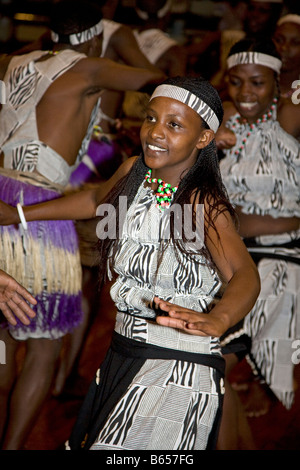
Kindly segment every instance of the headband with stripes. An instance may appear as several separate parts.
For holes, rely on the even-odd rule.
[[[203,101],[198,97],[191,92],[183,88],[174,85],[162,84],[157,87],[152,95],[150,99],[151,100],[157,97],[166,97],[174,99],[183,103],[193,109],[207,124],[214,132],[217,132],[218,128],[220,124],[218,119],[216,115],[212,109]]]
[[[67,35],[60,35],[57,33],[53,31],[51,31],[51,37],[52,41],[56,43],[61,42],[65,42],[66,37],[67,38],[69,43],[74,46],[77,45],[84,43],[88,41],[94,37],[102,33],[103,29],[103,23],[101,19],[97,24],[86,30],[82,31],[78,33],[74,33],[66,36]]]
[[[232,55],[227,58],[227,68],[229,69],[237,65],[241,65],[254,64],[265,66],[270,68],[276,72],[280,73],[282,62],[277,58],[273,56],[264,53],[258,52],[249,52],[243,51],[245,52],[239,52]]]

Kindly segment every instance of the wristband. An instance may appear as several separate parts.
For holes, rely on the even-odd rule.
[[[23,209],[20,203],[18,203],[16,207],[17,207],[18,212],[20,220],[21,223],[25,231],[26,229],[27,231],[27,222],[24,215]]]

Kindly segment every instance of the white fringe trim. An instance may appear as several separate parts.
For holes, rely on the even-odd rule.
[[[82,276],[79,250],[74,254],[53,246],[46,247],[35,240],[25,235],[21,237],[16,237],[14,241],[7,232],[3,231],[0,240],[0,256],[1,268],[13,277],[34,295],[40,294],[42,291],[53,292],[63,292],[67,294],[77,294],[82,288]]]

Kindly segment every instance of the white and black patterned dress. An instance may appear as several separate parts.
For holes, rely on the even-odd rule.
[[[258,237],[244,241],[257,264],[261,280],[261,291],[254,307],[245,319],[239,333],[245,333],[251,340],[251,350],[248,358],[255,371],[270,387],[273,392],[286,408],[290,408],[294,398],[293,375],[294,365],[292,359],[294,350],[293,341],[300,338],[300,306],[299,302],[300,270],[300,230],[292,232]],[[249,125],[240,123],[238,115],[233,116],[225,125],[236,133],[237,142],[233,149],[225,151],[225,158],[220,161],[222,177],[232,203],[241,207],[245,214],[269,215],[274,218],[283,217],[300,217],[300,143],[281,128],[276,118],[276,109],[271,120],[260,123],[249,136]],[[228,336],[223,344],[227,348],[232,338],[237,338],[238,334],[236,331],[232,337]],[[246,136],[245,147],[242,142]]]
[[[176,329],[159,326],[155,321],[155,312],[151,305],[154,295],[200,312],[208,312],[219,298],[222,286],[218,273],[198,254],[191,257],[181,255],[180,263],[176,258],[172,246],[167,247],[157,273],[157,262],[159,233],[164,222],[162,212],[155,205],[155,194],[142,184],[134,201],[128,211],[114,265],[118,278],[110,291],[118,311],[112,343],[107,355],[92,384],[81,411],[69,442],[71,450],[83,448],[95,450],[126,449],[144,450],[165,449],[206,449],[214,446],[218,428],[223,394],[223,371],[224,361],[220,354],[220,346],[217,338],[193,336]],[[201,263],[194,263],[195,258]]]

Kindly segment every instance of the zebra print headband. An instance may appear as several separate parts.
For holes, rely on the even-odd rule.
[[[65,38],[67,37],[69,43],[74,46],[77,45],[81,44],[88,41],[94,37],[102,33],[103,29],[103,23],[101,19],[97,24],[86,30],[82,31],[78,33],[74,33],[67,36],[58,34],[53,31],[51,31],[51,38],[54,43],[63,42],[61,41],[65,42]]]
[[[237,65],[241,65],[254,64],[265,66],[270,68],[279,74],[281,68],[282,62],[277,58],[273,56],[266,54],[258,52],[240,52],[227,57],[227,68],[229,69]]]
[[[212,109],[203,101],[198,97],[189,91],[183,88],[172,85],[163,84],[158,86],[155,90],[150,99],[151,100],[157,97],[166,97],[174,99],[181,102],[185,104],[194,110],[207,124],[214,132],[217,132],[220,123],[216,115]]]

